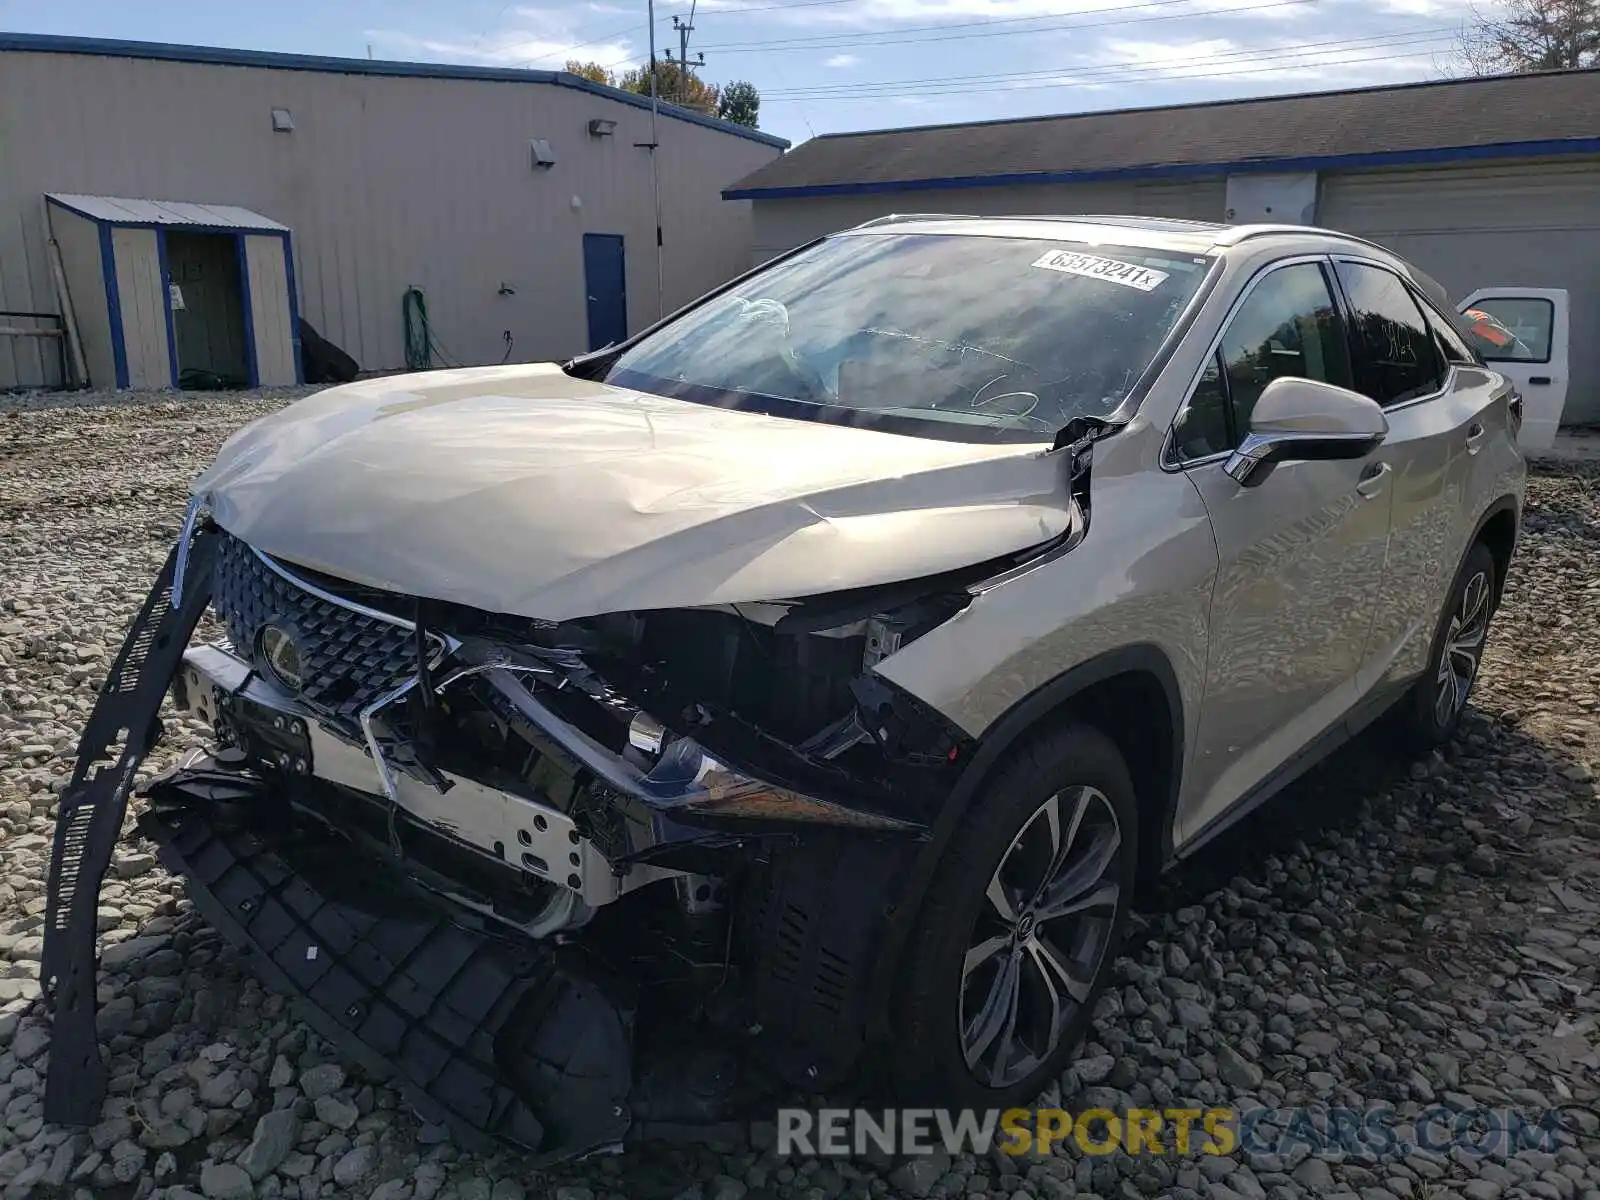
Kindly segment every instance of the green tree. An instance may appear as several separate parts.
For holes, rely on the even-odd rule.
[[[1600,66],[1600,0],[1506,0],[1487,13],[1474,8],[1461,34],[1458,57],[1471,74],[1487,75]]]
[[[722,88],[718,103],[717,115],[724,120],[757,129],[760,104],[760,96],[754,85],[744,79],[728,83]]]
[[[674,104],[709,115],[714,115],[718,112],[719,89],[702,81],[691,71],[683,72],[675,62],[659,61],[655,65],[656,94],[661,101]],[[621,78],[620,86],[625,90],[644,95],[650,94],[650,73],[647,67],[643,66],[626,71]]]
[[[594,62],[583,62],[576,60],[567,60],[565,67],[566,72],[595,83],[614,87],[618,85],[617,78],[612,71]]]

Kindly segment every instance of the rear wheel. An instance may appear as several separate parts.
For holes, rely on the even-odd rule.
[[[1114,744],[1095,729],[1072,725],[1042,737],[1017,753],[975,799],[933,879],[915,933],[899,1000],[903,1023],[896,1047],[897,1073],[906,1088],[945,1105],[999,1108],[1029,1100],[1059,1071],[1085,1033],[1128,914],[1137,866],[1137,809],[1129,774]]]
[[[1415,749],[1426,749],[1445,744],[1455,735],[1479,669],[1496,599],[1496,562],[1487,547],[1479,541],[1469,551],[1446,602],[1427,667],[1398,711],[1400,732]]]

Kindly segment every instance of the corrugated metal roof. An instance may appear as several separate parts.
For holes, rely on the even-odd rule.
[[[815,138],[754,172],[722,193],[728,198],[771,198],[1133,178],[1189,177],[1238,170],[1335,169],[1419,162],[1600,152],[1600,70],[1580,70],[1415,84],[1234,101],[832,135]]]
[[[289,232],[289,227],[243,207],[189,202],[136,199],[78,194],[48,193],[47,199],[81,215],[97,221],[168,226],[197,226],[257,231]]]

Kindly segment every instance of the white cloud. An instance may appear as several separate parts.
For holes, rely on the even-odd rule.
[[[853,67],[857,65],[862,61],[858,55],[843,53],[831,57],[825,60],[824,67],[839,69]]]
[[[1378,12],[1410,16],[1430,16],[1459,13],[1460,6],[1445,0],[1381,0],[1376,6]]]
[[[1320,11],[1315,0],[1268,0],[1224,0],[1224,6],[1207,10],[1204,14],[1204,19],[1222,22],[1245,22],[1249,24],[1281,23],[1315,19]]]
[[[1370,80],[1414,76],[1428,68],[1435,49],[1428,44],[1400,45],[1361,40],[1359,36],[1340,41],[1333,38],[1315,39],[1309,42],[1244,43],[1223,37],[1181,42],[1107,38],[1096,57],[1126,65],[1142,79],[1229,79],[1331,81]]]
[[[1159,73],[1165,70],[1192,69],[1196,62],[1236,53],[1242,48],[1238,44],[1227,38],[1214,38],[1183,42],[1164,42],[1114,38],[1104,41],[1097,57],[1102,61],[1108,56],[1115,61],[1140,68],[1150,68]]]
[[[426,37],[395,30],[370,30],[364,35],[384,52],[441,61],[508,67],[527,66],[539,69],[559,69],[569,57],[591,61],[611,69],[622,69],[641,58],[627,37],[596,42],[560,28],[525,28],[505,31],[483,38]],[[534,10],[518,10],[523,17],[531,16]]]
[[[759,19],[777,24],[802,26],[815,31],[820,26],[892,28],[898,25],[929,25],[980,20],[1021,21],[1031,18],[1118,17],[1125,8],[1111,0],[850,0],[846,3],[821,5],[796,5],[791,8],[771,7],[775,0],[698,0],[700,11],[734,13],[746,8],[760,8]],[[1181,0],[1150,11],[1175,12],[1190,7],[1201,14],[1221,3],[1261,3],[1257,0]],[[1423,2],[1427,0],[1395,0],[1399,2]]]

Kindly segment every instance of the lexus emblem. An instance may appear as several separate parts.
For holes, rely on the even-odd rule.
[[[303,683],[303,667],[299,649],[291,633],[280,626],[269,624],[262,628],[258,636],[258,654],[263,672],[290,692],[299,693]]]

